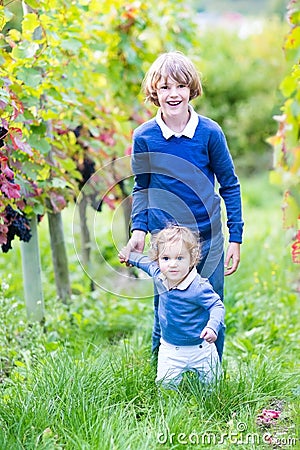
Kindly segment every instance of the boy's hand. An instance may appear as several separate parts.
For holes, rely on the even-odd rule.
[[[126,246],[119,252],[119,259],[121,263],[125,263],[124,262],[129,266],[128,261],[130,254],[131,251],[134,251],[142,253],[144,249],[146,233],[144,231],[138,230],[134,230],[131,237],[128,242]]]
[[[200,335],[200,338],[202,338],[207,342],[211,344],[215,342],[217,338],[217,336],[213,330],[211,328],[205,327]]]
[[[235,242],[231,242],[228,247],[225,259],[225,274],[223,275],[227,276],[232,274],[237,270],[240,260],[240,244]]]

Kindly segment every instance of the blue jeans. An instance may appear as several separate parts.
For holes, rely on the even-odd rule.
[[[197,267],[197,271],[203,277],[208,278],[215,291],[220,297],[223,302],[224,294],[224,260],[223,237],[220,233],[212,242],[212,240],[206,240],[201,243],[201,260]],[[152,352],[156,352],[160,344],[161,333],[158,314],[159,296],[154,285],[154,322],[152,336]],[[218,337],[215,343],[220,360],[222,360],[225,338],[225,326],[219,330]]]

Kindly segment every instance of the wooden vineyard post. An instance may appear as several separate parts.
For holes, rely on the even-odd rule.
[[[21,250],[22,262],[23,278],[25,299],[28,321],[33,322],[39,321],[40,323],[44,318],[44,301],[42,288],[40,256],[38,240],[37,221],[37,217],[34,215],[30,222],[31,232],[32,236],[29,242],[25,242],[21,241]]]
[[[64,303],[68,303],[70,299],[71,295],[71,290],[69,276],[68,264],[68,260],[65,245],[63,226],[61,213],[54,214],[49,212],[47,213],[51,245],[52,257],[53,264],[57,291],[58,297]]]

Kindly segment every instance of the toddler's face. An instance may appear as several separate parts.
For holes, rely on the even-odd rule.
[[[190,270],[191,260],[191,256],[184,242],[181,239],[168,243],[159,246],[159,255],[158,262],[161,272],[165,275],[169,285],[169,288],[174,287],[180,283],[188,274]]]

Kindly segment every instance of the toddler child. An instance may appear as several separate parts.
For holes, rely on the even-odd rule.
[[[121,263],[126,262],[141,269],[153,278],[155,286],[160,297],[158,312],[161,329],[161,337],[158,355],[157,375],[156,380],[166,387],[176,388],[182,380],[183,373],[191,370],[197,373],[201,382],[210,383],[217,378],[220,362],[215,344],[219,330],[224,327],[224,304],[207,279],[201,277],[196,269],[200,254],[199,243],[196,234],[185,227],[172,225],[163,229],[153,236],[149,256],[136,252],[131,252],[128,260],[124,249],[119,252],[119,259]]]

